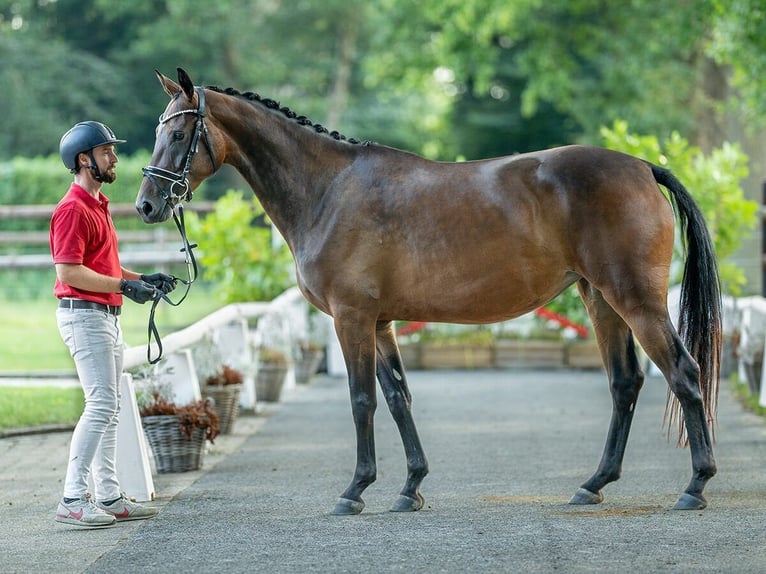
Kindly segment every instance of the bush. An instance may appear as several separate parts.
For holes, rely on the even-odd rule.
[[[6,162],[0,162],[0,205],[53,205],[59,202],[70,186],[73,178],[56,154],[48,157],[26,158],[19,157]],[[141,152],[131,156],[120,156],[117,168],[118,178],[114,184],[104,186],[104,191],[113,203],[133,203],[143,177],[141,169],[149,162],[148,152]],[[48,230],[48,219],[41,220],[8,220],[0,222],[0,230]],[[124,218],[117,224],[117,228],[124,228],[124,224],[130,222],[134,229],[144,225],[136,215],[128,219]]]
[[[216,202],[215,210],[203,219],[193,212],[186,215],[189,234],[199,240],[201,255],[198,259],[205,279],[217,284],[217,296],[222,303],[250,301],[270,301],[294,284],[292,257],[284,242],[275,247],[272,241],[272,232],[261,206],[255,201],[245,201],[241,192],[230,190]]]

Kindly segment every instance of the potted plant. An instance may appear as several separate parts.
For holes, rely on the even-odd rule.
[[[239,400],[242,388],[243,376],[241,372],[227,365],[223,365],[218,371],[206,377],[205,382],[201,389],[202,396],[213,399],[213,409],[218,415],[220,419],[220,434],[229,434],[239,413]]]
[[[158,473],[170,473],[197,470],[201,466],[204,444],[207,439],[213,442],[220,432],[218,415],[212,408],[210,401],[200,400],[180,406],[166,399],[155,390],[151,400],[141,405],[139,409],[143,428],[153,455]]]
[[[311,341],[299,341],[295,348],[295,358],[294,362],[296,383],[301,384],[308,384],[317,372],[324,356],[324,350],[320,345]]]
[[[279,401],[287,372],[288,368],[287,354],[277,349],[269,347],[260,347],[258,354],[258,368],[256,376],[256,398],[258,401],[275,402]]]

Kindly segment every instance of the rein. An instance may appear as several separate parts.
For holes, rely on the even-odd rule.
[[[173,219],[180,233],[183,247],[179,250],[185,254],[185,262],[187,270],[187,279],[182,278],[172,275],[174,281],[181,282],[186,288],[182,297],[176,302],[172,301],[167,294],[160,291],[158,296],[153,300],[150,312],[147,332],[148,336],[147,353],[147,363],[154,365],[162,359],[163,349],[160,335],[156,325],[155,316],[156,309],[160,301],[163,300],[172,306],[179,306],[185,300],[189,293],[192,285],[198,278],[198,267],[193,251],[198,245],[189,241],[186,231],[182,205],[178,204],[177,209],[173,209]],[[152,338],[156,342],[158,349],[158,355],[152,360],[151,353]]]
[[[193,159],[198,150],[200,138],[204,142],[214,169],[217,170],[217,163],[205,121],[206,112],[204,90],[197,86],[198,105],[197,109],[183,109],[159,118],[160,126],[173,118],[186,114],[196,114],[195,130],[187,153],[182,171],[174,172],[151,165],[143,168],[142,172],[157,188],[162,198],[172,211],[174,221],[180,234],[183,246],[180,251],[184,253],[187,270],[187,279],[172,277],[186,286],[186,291],[179,301],[174,302],[164,293],[160,293],[153,301],[149,317],[148,330],[147,361],[153,365],[160,361],[163,351],[160,335],[155,322],[155,311],[161,299],[173,306],[179,306],[188,296],[191,286],[198,278],[198,267],[193,251],[197,244],[192,244],[187,237],[181,200],[190,201],[192,197],[188,177]],[[151,358],[151,345],[153,338],[158,348],[158,356]],[[165,188],[160,180],[170,183]],[[180,187],[180,192],[175,191]]]

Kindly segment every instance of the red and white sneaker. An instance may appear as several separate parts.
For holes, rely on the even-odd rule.
[[[66,503],[62,498],[58,505],[55,520],[58,522],[86,527],[102,527],[114,525],[116,521],[113,515],[105,512],[96,506],[90,497],[88,492],[80,498],[70,503]]]
[[[151,518],[158,513],[158,509],[141,505],[130,499],[122,492],[120,498],[110,504],[105,504],[103,501],[95,503],[98,509],[114,517],[117,521],[138,520]]]

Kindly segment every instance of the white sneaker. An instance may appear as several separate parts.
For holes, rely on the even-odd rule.
[[[130,499],[122,492],[120,498],[116,501],[108,505],[103,502],[97,502],[96,505],[99,509],[113,516],[118,521],[135,520],[146,519],[155,516],[158,512],[157,508],[143,506]]]
[[[114,516],[105,512],[96,506],[91,499],[89,493],[85,493],[81,498],[70,503],[66,503],[63,499],[59,502],[55,518],[57,522],[87,527],[100,527],[115,525],[116,520]]]

